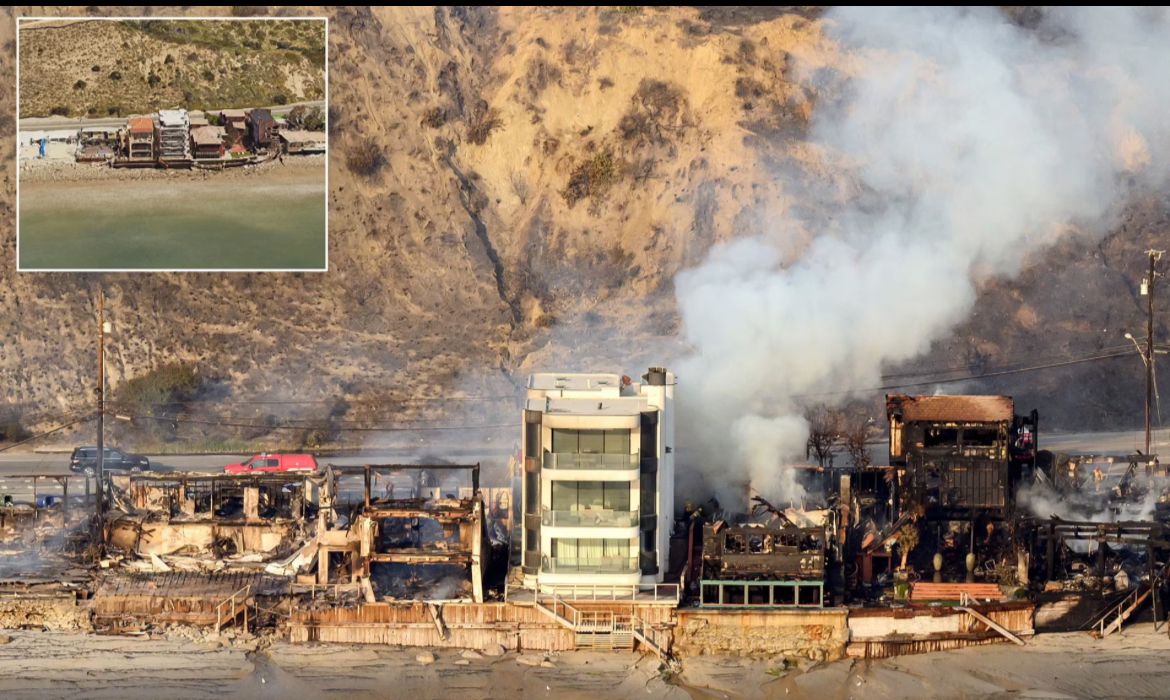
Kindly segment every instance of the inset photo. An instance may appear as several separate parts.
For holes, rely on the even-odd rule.
[[[22,271],[323,271],[327,269],[327,22],[324,18],[224,19],[47,19],[19,18],[17,36],[18,127],[17,266]]]

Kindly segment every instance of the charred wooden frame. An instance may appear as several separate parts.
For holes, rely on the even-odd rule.
[[[818,581],[823,580],[825,573],[826,536],[823,528],[771,527],[760,525],[729,526],[722,523],[704,525],[703,580],[803,580]]]

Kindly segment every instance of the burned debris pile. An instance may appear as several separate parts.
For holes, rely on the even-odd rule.
[[[525,408],[526,450],[514,462],[512,488],[481,489],[479,464],[376,464],[279,473],[145,473],[108,477],[102,517],[92,518],[95,487],[7,505],[0,516],[0,623],[92,628],[104,633],[145,634],[174,624],[216,632],[227,627],[264,628],[294,640],[512,649],[644,648],[664,659],[741,644],[745,628],[792,641],[787,647],[808,658],[871,657],[1005,641],[1021,643],[1038,629],[1086,629],[1105,636],[1148,610],[1163,620],[1170,560],[1164,505],[1170,480],[1155,458],[1143,455],[1066,455],[1039,450],[1038,414],[1017,415],[1011,397],[887,396],[888,459],[852,459],[848,467],[799,465],[803,501],[775,504],[746,483],[742,513],[710,500],[672,517],[672,444],[670,373],[648,373],[644,386],[610,374],[551,376],[534,384],[545,397]],[[858,440],[826,447],[858,451]]]
[[[0,512],[0,615],[9,600],[26,612],[36,607],[34,600],[64,594],[71,609],[85,600],[85,616],[99,632],[133,634],[177,624],[219,629],[228,625],[280,627],[293,610],[316,611],[400,600],[484,601],[485,570],[492,557],[476,465],[376,465],[361,467],[326,467],[320,471],[233,475],[196,473],[138,473],[108,477],[104,514],[91,529],[96,500],[91,494],[74,505],[70,528],[62,527],[68,512],[63,499],[42,499],[40,505],[9,502]],[[72,530],[94,535],[66,554],[61,546]],[[469,475],[466,484],[453,484],[439,475]],[[24,616],[36,626],[45,615]]]

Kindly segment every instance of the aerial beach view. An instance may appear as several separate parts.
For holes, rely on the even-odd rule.
[[[326,268],[325,21],[310,20],[131,20],[74,22],[26,20],[21,22],[19,170],[18,264],[21,270],[322,270]]]

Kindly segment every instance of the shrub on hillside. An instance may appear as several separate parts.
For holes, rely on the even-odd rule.
[[[355,174],[373,180],[386,163],[385,156],[381,149],[373,139],[367,138],[348,152],[346,158],[347,167]]]

